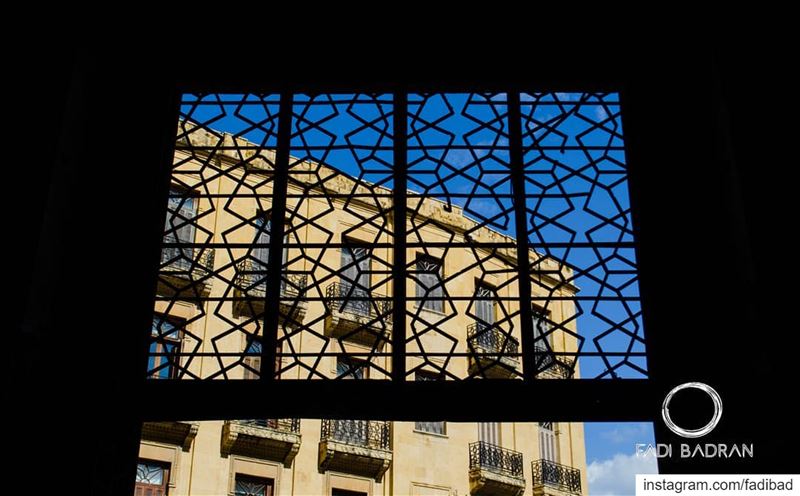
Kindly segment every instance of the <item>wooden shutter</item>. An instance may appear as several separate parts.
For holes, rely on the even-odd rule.
[[[475,315],[480,321],[489,325],[493,324],[495,322],[494,301],[494,291],[490,288],[483,286],[478,286],[476,293]]]
[[[499,423],[493,422],[483,422],[479,424],[479,440],[493,445],[500,446],[500,442]]]
[[[557,462],[557,450],[556,436],[554,430],[554,424],[551,422],[539,422],[539,434],[540,456],[541,459],[553,462]]]
[[[419,282],[416,287],[416,294],[417,298],[424,298],[420,304],[425,308],[438,311],[443,311],[444,303],[442,299],[443,289],[440,284],[441,263],[436,260],[428,258],[420,258],[417,262],[417,270]]]

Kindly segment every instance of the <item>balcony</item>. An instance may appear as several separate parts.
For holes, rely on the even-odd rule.
[[[469,359],[469,375],[491,378],[512,378],[516,376],[519,368],[519,344],[517,340],[506,333],[492,326],[479,322],[475,322],[467,327],[467,339],[469,351],[471,355]]]
[[[392,304],[385,295],[364,291],[345,283],[332,283],[326,289],[326,303],[327,312],[325,320],[325,336],[342,339],[367,346],[372,346],[376,344],[379,348],[390,340]]]
[[[533,492],[535,496],[554,496],[577,495],[582,493],[581,478],[580,470],[566,466],[547,460],[537,460],[532,463]]]
[[[142,439],[174,445],[180,446],[184,452],[188,452],[195,437],[198,431],[199,423],[193,422],[166,421],[164,422],[144,422],[142,428]]]
[[[237,454],[261,459],[277,461],[283,464],[287,468],[291,467],[292,462],[300,447],[301,440],[299,419],[260,419],[256,420],[246,420],[226,421],[223,427],[221,441],[221,454],[225,457],[231,454]]]
[[[246,260],[237,265],[237,273],[234,282],[234,311],[236,315],[256,315],[264,311],[264,305],[266,300],[267,278],[266,267],[262,264]],[[279,319],[281,323],[298,324],[302,322],[306,313],[307,303],[305,299],[307,276],[303,274],[283,273],[281,277],[281,300],[279,306]]]
[[[175,247],[162,248],[161,255],[161,264],[159,269],[157,290],[159,294],[169,296],[206,297],[210,292],[214,262],[214,249],[201,249],[199,256],[192,256],[195,249]]]
[[[574,373],[575,363],[575,358],[557,358],[551,349],[544,345],[537,343],[534,347],[534,359],[536,366],[536,377],[544,379],[571,379]]]
[[[339,471],[372,478],[377,482],[381,482],[384,474],[392,463],[392,453],[389,447],[390,431],[390,423],[386,421],[342,420],[322,420],[321,439],[319,446],[319,471],[322,473],[328,470]]]
[[[469,472],[470,492],[472,496],[486,495],[497,496],[521,496],[525,488],[525,480],[523,474],[523,458],[522,453],[502,448],[485,442],[481,441],[469,444],[469,457],[470,463]]]

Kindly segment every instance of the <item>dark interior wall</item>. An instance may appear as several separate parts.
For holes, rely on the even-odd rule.
[[[10,296],[13,328],[4,395],[15,410],[9,445],[19,456],[21,469],[43,456],[65,462],[50,473],[64,479],[76,470],[91,474],[95,494],[128,494],[143,413],[172,419],[187,414],[176,401],[142,394],[144,344],[141,329],[148,329],[162,219],[176,91],[181,85],[237,90],[237,83],[262,88],[341,89],[370,88],[397,89],[405,84],[463,90],[532,87],[556,90],[621,88],[637,232],[651,383],[626,389],[593,384],[547,389],[548,408],[516,386],[493,388],[494,394],[508,394],[510,409],[498,411],[495,401],[475,402],[466,416],[476,419],[562,419],[607,420],[654,418],[659,442],[680,442],[661,426],[659,405],[666,391],[683,382],[697,380],[712,384],[723,397],[725,412],[719,427],[704,442],[755,443],[756,459],[747,461],[664,461],[662,471],[771,473],[796,470],[787,454],[797,435],[788,401],[797,372],[790,362],[789,297],[793,281],[784,269],[792,260],[785,240],[792,227],[788,173],[792,138],[787,125],[788,97],[775,106],[762,104],[779,67],[730,45],[686,45],[651,51],[645,60],[633,47],[607,56],[540,56],[534,63],[498,56],[478,61],[452,51],[447,56],[387,57],[385,64],[357,57],[344,61],[306,53],[255,63],[222,51],[197,53],[187,59],[120,51],[111,56],[99,49],[64,47],[59,51],[38,54],[39,64],[21,63],[27,75],[14,95],[15,144],[7,200],[11,276],[20,289]],[[459,399],[470,393],[493,394],[476,383],[445,391],[404,390],[430,399],[446,393],[448,401],[432,401],[426,414],[436,418],[466,415]],[[303,402],[291,413],[309,416],[349,414],[347,396],[359,391],[345,390],[332,408],[325,401]],[[221,390],[216,406],[196,417],[249,415],[233,395]],[[415,402],[375,404],[366,414],[396,418],[415,418]],[[704,424],[708,411],[684,411],[678,403],[673,407],[690,423]],[[752,69],[764,75],[753,84]]]

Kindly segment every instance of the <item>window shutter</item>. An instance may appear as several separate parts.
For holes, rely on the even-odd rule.
[[[540,458],[552,462],[557,462],[556,442],[556,438],[552,422],[539,422],[539,429]]]
[[[551,344],[551,335],[544,336],[549,330],[549,325],[545,318],[543,313],[534,308],[532,312],[534,339],[535,343],[543,345],[542,341],[546,339]]]
[[[441,264],[437,264],[435,271],[431,272],[430,277],[431,284],[428,288],[432,288],[429,293],[431,297],[431,309],[442,312],[444,311],[443,290],[441,279]]]
[[[422,298],[420,305],[426,308],[438,311],[443,311],[444,304],[442,300],[443,290],[440,284],[441,265],[437,260],[421,259],[417,261],[417,274],[419,282],[416,287],[416,297]]]
[[[483,422],[479,424],[479,440],[493,445],[500,446],[499,424],[494,422]]]
[[[475,308],[475,314],[479,320],[489,325],[493,324],[495,322],[494,309],[494,303],[493,299],[494,295],[492,290],[488,288],[479,286],[477,292],[477,296]]]

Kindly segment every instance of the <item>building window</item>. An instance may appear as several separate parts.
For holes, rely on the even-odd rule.
[[[477,284],[476,286],[474,306],[472,311],[478,327],[475,340],[476,345],[489,350],[493,350],[497,348],[495,332],[492,328],[495,322],[495,290],[489,286],[484,284]]]
[[[446,422],[442,421],[419,421],[415,422],[415,431],[442,435],[446,435]],[[440,376],[430,372],[418,370],[415,374],[415,381],[431,381],[440,380]]]
[[[480,284],[476,285],[474,312],[475,316],[478,322],[490,327],[495,323],[495,290],[487,285]]]
[[[344,246],[341,250],[341,282],[340,297],[346,300],[344,310],[361,315],[370,315],[370,256],[369,251],[366,247],[354,246]]]
[[[551,327],[549,319],[547,317],[547,312],[534,306],[532,309],[532,314],[534,338],[535,345],[544,347],[544,341],[548,342],[548,345],[552,346],[552,335],[550,332]]]
[[[253,339],[248,345],[246,349],[246,354],[244,360],[244,380],[251,380],[258,379],[260,375],[262,349],[261,342]]]
[[[558,458],[557,453],[557,448],[556,435],[553,422],[539,422],[539,435],[540,457],[541,459],[556,463]]]
[[[135,496],[166,496],[168,491],[169,469],[169,465],[147,460],[140,460],[137,467],[135,486]]]
[[[337,376],[346,379],[364,379],[368,378],[369,367],[367,361],[346,357],[337,357]]]
[[[256,277],[256,281],[255,288],[261,291],[265,291],[267,276],[266,272],[268,267],[271,223],[269,219],[265,216],[256,217],[256,230],[254,238],[254,245],[251,254],[254,260],[253,267]]]
[[[234,496],[273,496],[273,483],[272,479],[254,477],[236,474]]]
[[[500,423],[494,422],[483,422],[478,424],[479,432],[479,441],[481,441],[496,446],[501,446]]]
[[[193,244],[195,240],[195,225],[197,214],[197,199],[183,191],[172,188],[169,195],[167,213],[164,232],[164,244],[161,262],[179,270],[190,270],[192,265],[194,250]],[[178,246],[169,246],[173,244]]]
[[[442,264],[440,260],[427,256],[421,255],[417,257],[416,265],[417,273],[416,297],[420,303],[419,304],[423,308],[443,313],[444,307],[442,277]]]
[[[261,342],[258,338],[254,338],[248,341],[243,361],[244,369],[244,374],[243,378],[246,380],[254,380],[260,377],[261,368],[262,346]],[[276,373],[281,370],[281,352],[282,347],[280,343],[276,347],[275,369]]]
[[[170,379],[177,378],[180,366],[181,330],[182,324],[175,319],[156,314],[152,321],[148,366],[148,377],[154,379]]]

